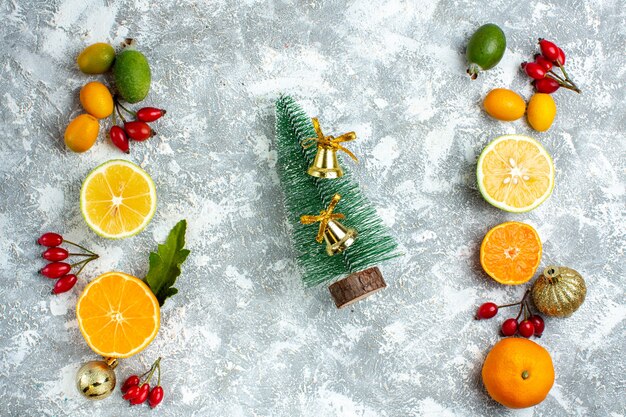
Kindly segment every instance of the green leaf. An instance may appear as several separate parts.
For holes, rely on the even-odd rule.
[[[167,298],[176,294],[179,291],[173,287],[181,271],[180,267],[191,251],[184,249],[185,242],[186,220],[180,220],[170,232],[164,244],[159,244],[157,252],[151,252],[149,258],[149,270],[144,282],[148,285],[159,301],[161,307]]]

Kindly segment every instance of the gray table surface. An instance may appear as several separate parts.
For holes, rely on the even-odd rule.
[[[625,390],[625,130],[626,27],[623,2],[617,0],[492,2],[488,5],[473,1],[209,1],[17,1],[1,3],[0,152],[0,416],[109,416],[132,415],[191,416],[445,416],[494,415],[545,416],[624,416]],[[296,268],[275,166],[273,102],[280,92],[292,93],[312,116],[319,116],[327,133],[355,130],[360,138],[349,147],[363,160],[352,172],[398,239],[406,256],[381,265],[390,287],[350,309],[336,311],[325,286],[304,290]],[[102,136],[86,155],[67,152],[61,138],[69,119],[81,112],[77,91],[90,79],[75,67],[75,57],[85,45],[103,40],[116,44],[131,35],[151,62],[154,81],[147,103],[165,107],[169,114],[156,124],[159,136],[133,147],[129,159],[143,166],[154,178],[159,198],[157,214],[143,234],[119,242],[98,238],[83,222],[78,203],[81,180],[98,164],[123,155]],[[480,241],[490,227],[507,220],[523,220],[536,227],[544,243],[543,265],[569,265],[584,274],[589,288],[585,305],[570,319],[547,319],[545,336],[538,341],[551,352],[558,377],[546,401],[535,408],[517,411],[503,409],[486,395],[479,377],[486,351],[498,340],[499,320],[476,322],[471,319],[477,305],[489,299],[501,303],[520,297],[525,288],[500,286],[484,275],[477,260]],[[117,373],[121,378],[163,356],[165,401],[152,415],[146,406],[130,408],[117,394],[102,402],[85,402],[74,388],[74,374],[81,363],[95,358],[79,334],[74,309],[79,291],[97,274],[118,269],[141,277],[147,270],[147,255],[181,217],[189,220],[188,243],[191,253],[178,286],[181,292],[164,306],[160,334],[146,351],[121,363]],[[557,184],[549,201],[526,215],[507,214],[486,204],[475,187],[476,158],[487,142],[504,133],[526,133],[539,139],[554,157]],[[569,71],[585,92],[557,92],[558,117],[548,133],[535,133],[523,120],[507,123],[491,119],[480,109],[480,101],[492,87],[512,88],[528,99],[532,88],[517,66],[534,54],[536,37],[554,38],[567,52]],[[103,257],[89,267],[72,293],[50,296],[51,283],[36,273],[43,264],[35,237],[51,229],[95,249]],[[507,53],[498,67],[473,82],[465,75],[464,44],[479,24],[498,23],[508,35]]]

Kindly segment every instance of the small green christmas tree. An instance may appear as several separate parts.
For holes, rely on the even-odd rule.
[[[276,133],[279,173],[284,192],[284,199],[288,214],[289,224],[293,226],[293,234],[304,284],[309,287],[332,280],[338,277],[361,272],[386,260],[399,256],[396,242],[378,216],[373,206],[361,192],[357,184],[353,181],[349,172],[337,179],[322,179],[308,175],[307,170],[313,161],[317,151],[315,146],[303,148],[302,141],[317,136],[311,120],[297,103],[290,96],[281,96],[276,103]],[[334,256],[329,256],[324,245],[318,244],[315,240],[318,225],[304,225],[300,223],[301,215],[318,213],[326,208],[336,194],[341,194],[341,199],[334,212],[345,214],[343,224],[358,231],[358,238],[348,249]]]

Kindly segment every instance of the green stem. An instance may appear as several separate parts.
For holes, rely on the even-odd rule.
[[[142,378],[149,373],[152,369],[152,367],[150,368],[139,377],[140,379]]]
[[[518,303],[514,303],[502,305],[498,306],[498,308],[504,308],[514,306],[521,304],[521,302],[516,302]]]
[[[525,315],[524,315],[526,320],[529,319],[532,314],[529,306],[529,302],[527,300],[524,304],[525,310]]]
[[[132,111],[129,110],[125,107],[118,101],[117,100],[117,104],[125,111],[129,114],[133,116],[134,117],[136,117],[136,113]]]
[[[565,79],[564,79],[557,74],[551,70],[550,70],[547,75],[547,76],[549,75],[553,76],[549,78],[556,78],[558,81],[565,82]]]
[[[557,64],[564,76],[566,80],[570,80],[568,75],[562,64],[557,59]]]
[[[574,86],[564,85],[563,87],[570,90],[574,91],[580,94],[581,92],[581,90]]]
[[[157,364],[158,370],[158,375],[157,386],[160,386],[161,375],[160,362],[160,358]]]
[[[95,255],[91,254],[75,253],[68,253],[68,255],[73,256],[86,256],[91,257]]]
[[[79,269],[75,275],[78,276],[82,271],[87,264],[88,263],[84,263]]]
[[[73,268],[77,266],[85,263],[91,260],[92,260],[91,256],[90,258],[86,259],[83,260],[69,265],[71,266],[69,267]]]
[[[115,101],[115,109],[120,117],[125,124],[126,122],[126,120],[121,112],[119,108],[119,102]]]
[[[561,86],[566,89],[579,93],[581,93],[581,92],[577,87],[573,86],[568,83],[566,84],[562,84],[560,83]]]
[[[160,380],[160,365],[161,357],[159,357],[151,367],[149,373],[148,377],[146,379],[140,386],[146,384],[150,382],[153,375],[157,368],[159,368],[159,382]]]
[[[72,267],[76,265],[83,264],[75,275],[79,275],[88,263],[97,258],[97,256],[96,256],[85,260],[72,265]]]
[[[546,77],[551,79],[557,82],[561,87],[580,93],[580,90],[574,85],[569,81],[565,80],[563,81],[562,82],[560,78],[558,79],[553,76],[549,74],[546,74]]]
[[[568,88],[569,84],[567,81],[563,80],[562,79],[557,77],[550,74],[546,74],[546,78],[552,79],[552,80],[556,81],[559,85],[563,87]]]
[[[97,255],[96,253],[76,243],[66,240],[63,241],[66,243],[72,245],[81,249],[87,252],[88,252],[93,255]]]
[[[515,320],[518,321],[523,311],[523,303],[520,307],[520,309],[518,313],[518,315],[517,315]]]
[[[93,255],[88,258],[75,263],[70,265],[72,268],[76,266],[80,265],[84,263],[88,263],[98,258],[100,256],[96,255]]]
[[[519,305],[523,303],[530,293],[530,290],[526,290],[526,291],[521,301],[514,303],[496,306],[499,308],[504,308]]]
[[[530,308],[530,301],[527,300],[526,303],[526,309],[528,312],[528,318],[531,318],[533,316],[533,312]]]
[[[518,304],[520,304],[520,309],[518,314],[516,318],[516,321],[518,321],[524,311],[525,314],[525,308],[524,310],[526,299],[530,293],[530,289],[528,289],[524,294],[524,295],[522,299]]]
[[[558,61],[557,62],[557,63],[560,69],[564,76],[566,81],[573,87],[570,89],[578,93],[581,93],[581,91],[576,85],[570,78],[567,73],[563,65]]]

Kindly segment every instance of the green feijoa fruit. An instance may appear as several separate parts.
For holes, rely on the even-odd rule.
[[[475,79],[480,71],[484,71],[492,68],[498,64],[502,58],[506,47],[506,39],[504,33],[501,28],[494,24],[490,23],[482,26],[473,34],[468,43],[466,51],[467,60],[469,65],[467,71],[471,78]]]
[[[136,103],[142,101],[147,95],[150,89],[151,77],[151,71],[147,60],[141,52],[127,49],[117,55],[115,61],[113,68],[113,72],[117,91],[122,98],[129,103]]]
[[[115,58],[115,51],[113,47],[106,43],[95,43],[85,48],[78,56],[77,61],[79,68],[83,73],[90,74],[101,74],[109,70],[112,65]]]

